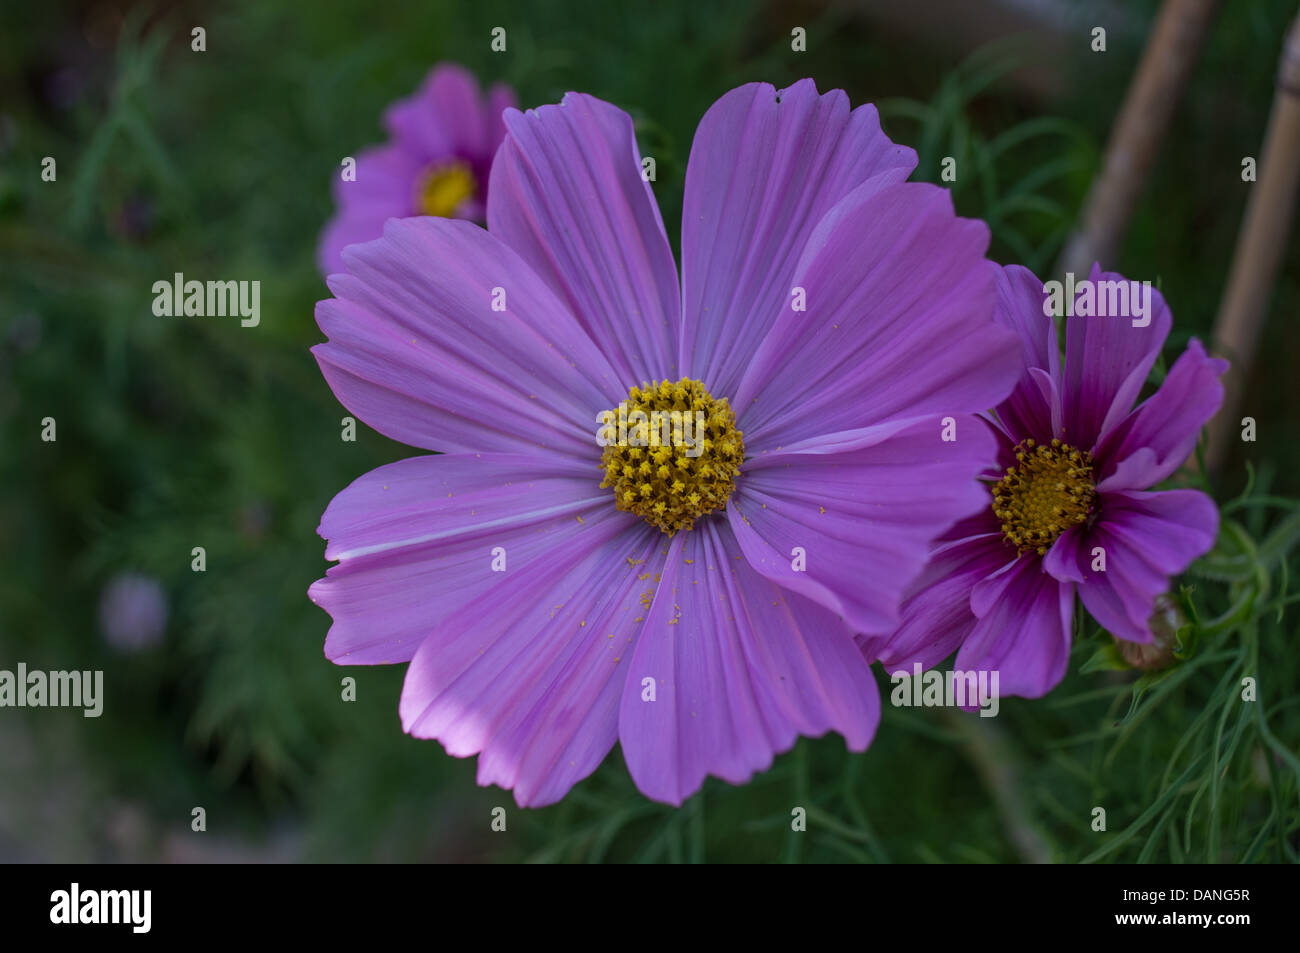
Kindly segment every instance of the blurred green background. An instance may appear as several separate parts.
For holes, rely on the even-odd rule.
[[[1068,679],[1043,701],[1005,700],[997,720],[887,706],[872,749],[850,757],[837,736],[804,742],[741,788],[712,780],[679,811],[644,800],[630,782],[618,750],[559,806],[524,812],[506,792],[474,786],[474,764],[402,735],[396,709],[404,667],[338,669],[321,655],[328,619],[304,594],[326,566],[316,524],[331,496],[365,471],[412,453],[361,426],[355,444],[339,440],[341,408],[307,350],[319,340],[312,305],[326,293],[312,257],[341,158],[382,139],[380,113],[443,58],[515,87],[523,106],[554,102],[569,88],[593,93],[633,113],[642,152],[657,157],[656,192],[676,250],[684,166],[697,120],[722,92],[753,79],[783,85],[805,76],[880,106],[887,133],[920,151],[919,178],[938,182],[941,157],[958,159],[957,211],[991,222],[994,258],[1047,272],[1074,222],[1155,12],[1155,3],[994,3],[972,19],[957,2],[899,5],[664,1],[625,10],[606,2],[351,4],[61,2],[4,4],[0,20],[0,435],[0,668],[104,669],[106,714],[87,720],[77,710],[0,710],[0,860],[685,860],[740,861],[1295,860],[1300,841],[1297,625],[1287,589],[1300,483],[1296,380],[1300,378],[1300,250],[1289,244],[1243,411],[1257,417],[1259,442],[1239,446],[1212,491],[1241,528],[1185,585],[1183,608],[1193,618],[1177,665],[1156,676],[1118,668],[1107,637],[1082,617]],[[1115,264],[1130,277],[1158,279],[1176,315],[1167,361],[1193,333],[1206,338],[1222,292],[1247,192],[1240,158],[1258,154],[1291,2],[1261,0],[1222,8]],[[261,326],[242,329],[234,318],[155,318],[151,285],[174,274],[261,280]],[[97,610],[105,583],[124,569],[159,579],[171,610],[162,641],[134,652],[106,644]],[[1238,679],[1263,672],[1258,705],[1240,705]],[[808,833],[790,832],[790,809],[809,809]],[[1108,27],[1107,52],[1088,49],[1092,26]],[[491,27],[507,28],[507,53],[489,50]],[[490,810],[507,806],[508,831],[490,831]],[[794,26],[807,28],[808,52],[790,51]],[[340,700],[341,677],[357,678],[357,701]],[[190,51],[191,27],[205,27],[207,52]],[[207,572],[191,572],[192,547],[206,547]],[[40,441],[43,417],[57,418],[57,442]],[[190,831],[192,807],[206,808],[207,832]],[[57,158],[57,181],[40,180],[42,157]],[[1092,807],[1106,808],[1109,831],[1091,830]]]

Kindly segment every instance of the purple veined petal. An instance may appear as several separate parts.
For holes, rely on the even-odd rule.
[[[1026,376],[1017,386],[1024,389],[1024,400],[1034,401],[1030,394],[1035,388],[1039,396],[1036,407],[1030,412],[1030,425],[1037,426],[1043,419],[1047,420],[1046,429],[1032,433],[1028,431],[1025,418],[1017,418],[1017,411],[1012,411],[1007,422],[998,417],[1009,402],[1004,402],[996,411],[982,415],[1005,439],[1007,443],[999,448],[999,472],[991,479],[998,480],[1007,467],[1016,465],[1015,453],[1019,442],[1029,437],[1045,442],[1053,436],[1064,436],[1064,415],[1057,382],[1046,370],[1037,367],[1028,369]]]
[[[1162,295],[1152,288],[1148,324],[1142,328],[1133,326],[1133,318],[1124,316],[1088,317],[1073,314],[1067,320],[1067,342],[1062,391],[1067,442],[1082,449],[1092,450],[1107,430],[1125,416],[1136,400],[1170,330],[1172,317]],[[1127,282],[1122,275],[1102,271],[1095,264],[1088,279],[1095,284],[1099,281]]]
[[[982,222],[954,217],[949,192],[930,185],[904,183],[870,195],[865,188],[839,204],[820,224],[795,272],[794,284],[806,290],[807,312],[795,312],[787,303],[752,361],[732,399],[751,455],[821,434],[867,427],[898,417],[978,413],[998,404],[1011,390],[1020,361],[1015,334],[993,321],[997,267],[983,258],[989,232]]]
[[[1146,489],[1159,482],[1160,462],[1154,450],[1148,447],[1138,447],[1117,463],[1102,457],[1104,465],[1101,469],[1110,475],[1097,483],[1097,490],[1102,493],[1130,489]]]
[[[865,750],[881,715],[879,698],[872,672],[843,623],[827,610],[762,578],[749,567],[725,524],[709,519],[673,540],[662,581],[636,647],[619,713],[619,736],[630,773],[644,795],[678,806],[699,788],[708,773],[738,785],[771,765],[774,754],[790,749],[799,735],[820,735],[832,730],[842,733],[850,750]]]
[[[572,786],[595,769],[617,740],[618,705],[650,595],[663,567],[665,547],[662,534],[637,519],[605,506],[543,553],[508,572],[480,596],[444,620],[417,651],[406,674],[399,709],[404,729],[415,737],[438,739],[453,757],[479,755],[478,783],[512,789],[519,806],[540,806],[560,800]]]
[[[343,405],[375,429],[402,443],[433,450],[518,452],[532,447],[598,460],[596,413],[615,405],[626,389],[622,380],[552,292],[511,249],[484,230],[467,222],[428,217],[389,221],[381,239],[346,249],[343,257],[350,273],[331,276],[328,284],[336,297],[317,304],[317,322],[330,340],[312,349],[328,382]]]
[[[776,452],[746,463],[728,509],[728,518],[742,552],[754,569],[769,579],[830,609],[858,633],[886,633],[898,626],[901,595],[924,568],[935,540],[954,523],[989,507],[988,490],[976,478],[994,454],[995,436],[983,422],[973,417],[956,417],[956,441],[942,440],[943,425],[938,417],[921,421],[874,445],[840,453]]]
[[[642,381],[679,378],[675,350],[680,314],[678,279],[661,216],[649,183],[644,181],[631,118],[617,107],[584,94],[568,93],[560,104],[503,113],[508,133],[494,161],[488,201],[489,230],[517,251],[556,292],[620,373],[624,389]]]
[[[446,156],[472,157],[490,154],[487,122],[477,80],[472,73],[455,64],[440,64],[431,71],[414,94],[393,104],[385,111],[384,124],[391,137],[409,151],[428,160]]]
[[[1001,437],[998,443],[995,461],[985,473],[984,478],[992,483],[999,482],[1008,470],[1017,466],[1017,441],[1007,430],[1004,424],[996,418],[995,414],[987,413],[979,416]]]
[[[1029,373],[1031,378],[1037,385],[1044,400],[1050,407],[1050,417],[1051,435],[1056,436],[1065,434],[1063,403],[1060,394],[1059,379],[1059,371],[1053,374],[1038,368],[1030,368]]]
[[[1023,347],[1023,370],[1038,368],[1046,370],[1054,380],[1060,373],[1060,347],[1053,319],[1044,306],[1048,299],[1043,283],[1027,268],[1016,264],[1001,268],[997,280],[998,299],[996,316],[999,321],[1017,332]]]
[[[1020,575],[1021,563],[1027,561],[1038,562],[1034,554],[1018,554],[1008,546],[1003,549],[1004,563],[973,586],[970,601],[971,611],[978,617],[982,617],[988,613],[993,606],[1005,596],[1008,588]]]
[[[1221,405],[1224,393],[1220,377],[1229,368],[1226,361],[1209,357],[1198,340],[1192,338],[1186,351],[1176,360],[1159,389],[1106,435],[1097,451],[1102,463],[1099,488],[1105,491],[1124,489],[1145,489],[1172,475],[1194,451],[1201,429]],[[1143,450],[1148,451],[1141,464],[1120,472],[1121,465]]]
[[[1152,638],[1148,624],[1157,597],[1168,589],[1170,579],[1213,546],[1218,526],[1218,512],[1211,498],[1196,490],[1173,490],[1150,493],[1127,491],[1109,492],[1102,496],[1102,516],[1081,548],[1079,566],[1086,580],[1077,587],[1085,606],[1098,622],[1117,637],[1137,642],[1150,642]],[[1092,570],[1092,552],[1098,546],[1105,552],[1105,572]]]
[[[818,223],[835,204],[870,179],[874,191],[904,180],[916,165],[915,151],[892,142],[881,130],[875,107],[867,104],[852,111],[842,89],[819,95],[811,78],[778,92],[770,84],[752,83],[726,93],[706,112],[697,129],[687,167],[682,228],[683,321],[680,351],[680,365],[709,386],[715,395],[734,397],[751,358],[783,310],[791,308],[794,267]]]
[[[1083,561],[1091,559],[1085,546],[1089,535],[1085,526],[1077,525],[1062,533],[1044,555],[1042,560],[1043,570],[1061,583],[1082,583],[1087,581],[1082,567]]]
[[[973,515],[957,522],[947,531],[941,535],[935,545],[936,550],[950,543],[961,541],[976,536],[991,534],[1001,535],[1001,529],[999,519],[992,513],[991,498],[989,508],[983,508]]]
[[[408,661],[426,636],[458,608],[476,601],[502,577],[491,568],[498,558],[493,549],[503,547],[506,570],[549,558],[552,550],[583,533],[583,520],[608,509],[608,493],[599,489],[590,465],[553,455],[466,454],[414,457],[383,466],[360,477],[333,499],[322,518],[318,533],[328,541],[325,558],[342,560],[309,588],[309,597],[334,618],[325,645],[325,656],[340,664],[382,664]]]
[[[898,417],[865,427],[812,436],[777,447],[763,449],[756,454],[747,454],[746,466],[757,467],[767,465],[763,462],[776,454],[835,454],[858,450],[877,445],[922,422],[933,421],[932,417],[920,416],[908,418]],[[992,421],[983,420],[984,424],[992,428]]]
[[[976,584],[1007,564],[1009,551],[990,513],[991,531],[945,544],[935,551],[922,573],[909,588],[900,611],[900,622],[894,631],[886,635],[858,635],[858,642],[867,659],[878,659],[888,672],[902,670],[911,673],[914,664],[920,664],[923,670],[935,666],[959,647],[974,628],[976,618],[970,608],[971,591]]]
[[[1138,622],[1135,616],[1149,615],[1157,595],[1164,590],[1159,580],[1161,576],[1140,562],[1131,562],[1124,572],[1117,570],[1113,576],[1090,572],[1087,584],[1078,585],[1080,597],[1088,611],[1101,626],[1118,638],[1137,643],[1149,643],[1154,640],[1145,620]],[[1091,540],[1103,544],[1113,543],[1101,532],[1093,534]],[[1088,550],[1081,550],[1077,553],[1082,560]],[[1158,592],[1149,592],[1158,587]]]
[[[1035,558],[1023,558],[1015,562],[1001,598],[991,603],[986,614],[979,618],[957,655],[954,665],[957,670],[998,672],[998,694],[1036,698],[1046,694],[1063,678],[1067,666],[1071,637],[1074,585],[1061,583],[1042,570],[1041,561]]]
[[[1016,456],[1018,444],[995,415],[990,412],[977,415],[997,436],[997,446],[995,454],[979,477],[990,485],[986,488],[989,492],[988,501],[991,515],[993,485],[1002,480],[1007,473],[1019,464]],[[972,533],[956,533],[956,535],[946,533],[946,538],[959,538]],[[994,518],[996,526],[1000,527],[1001,523]]]
[[[1044,312],[1044,303],[1047,299],[1042,282],[1024,267],[1013,265],[999,269],[997,281],[997,304],[995,314],[999,322],[1016,332],[1021,344],[1022,359],[1016,386],[1006,400],[997,407],[997,415],[1015,442],[1031,437],[1040,440],[1058,435],[1061,413],[1056,384],[1060,374],[1059,345],[1053,318]]]

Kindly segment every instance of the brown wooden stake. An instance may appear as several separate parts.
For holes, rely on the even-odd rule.
[[[1069,272],[1086,277],[1094,260],[1112,268],[1129,221],[1176,105],[1182,94],[1220,0],[1166,0],[1161,8],[1107,146],[1101,170],[1086,199],[1080,227],[1070,239],[1057,264],[1057,274]]]
[[[1238,415],[1268,308],[1279,263],[1291,227],[1300,172],[1300,15],[1293,22],[1283,49],[1274,99],[1257,168],[1257,180],[1250,192],[1225,291],[1212,336],[1214,352],[1233,363],[1225,379],[1225,398],[1222,408],[1209,424],[1210,436],[1206,452],[1207,467],[1212,471],[1220,468],[1242,425]]]

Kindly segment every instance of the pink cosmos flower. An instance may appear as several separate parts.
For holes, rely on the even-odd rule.
[[[393,439],[443,455],[413,457],[366,474],[332,500],[319,527],[334,565],[309,593],[333,618],[324,653],[339,664],[409,663],[399,709],[404,730],[478,760],[478,782],[512,789],[521,806],[553,803],[596,767],[618,741],[634,781],[647,796],[679,805],[710,774],[740,784],[803,736],[838,731],[855,752],[868,746],[879,719],[879,692],[853,633],[892,631],[902,595],[943,530],[987,504],[977,477],[994,457],[994,438],[976,415],[1007,395],[1018,363],[1014,335],[993,321],[994,279],[984,223],[955,218],[947,190],[906,181],[916,155],[883,135],[875,110],[804,80],[780,92],[762,83],[725,94],[700,121],[686,173],[680,279],[626,112],[585,94],[504,118],[507,134],[492,168],[487,231],[448,218],[389,221],[380,240],[349,248],[316,317],[329,341],[312,349],[333,391],[350,411]],[[621,404],[628,414],[701,414],[694,446],[638,428],[621,444],[612,422]]]
[[[999,436],[1000,473],[993,474],[983,510],[947,532],[930,565],[913,586],[895,633],[861,639],[865,652],[891,669],[929,668],[957,649],[955,669],[999,671],[1001,694],[1041,697],[1063,678],[1069,653],[1075,594],[1100,624],[1121,640],[1152,643],[1150,620],[1172,577],[1213,546],[1219,517],[1212,499],[1193,489],[1146,492],[1175,472],[1194,450],[1201,428],[1221,405],[1226,361],[1210,358],[1194,338],[1151,398],[1132,407],[1170,331],[1171,313],[1159,292],[1150,291],[1149,325],[1137,327],[1129,316],[1070,316],[1064,367],[1043,284],[1022,266],[1004,268],[998,283],[997,318],[1020,336],[1020,380],[991,420]],[[1124,282],[1123,277],[1093,267],[1089,282]]]
[[[332,182],[337,211],[324,230],[318,247],[318,263],[323,275],[343,270],[341,251],[345,246],[378,238],[387,219],[426,215],[484,221],[486,205],[485,196],[492,158],[504,135],[501,112],[517,103],[513,92],[504,85],[495,85],[483,96],[474,75],[457,65],[444,63],[433,68],[416,94],[392,104],[383,117],[391,142],[362,151],[356,158],[355,180],[345,180],[340,173]]]

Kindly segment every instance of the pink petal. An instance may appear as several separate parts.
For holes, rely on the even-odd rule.
[[[1062,583],[1073,582],[1082,583],[1087,579],[1080,563],[1085,560],[1090,561],[1091,557],[1085,549],[1089,534],[1085,525],[1081,524],[1070,529],[1058,537],[1043,558],[1043,570]]]
[[[758,453],[813,436],[866,427],[894,419],[978,413],[994,406],[1010,392],[1020,362],[1016,335],[993,321],[995,266],[983,258],[989,235],[984,223],[954,217],[949,192],[932,186],[911,183],[892,186],[870,196],[863,190],[840,204],[820,225],[795,273],[794,284],[807,290],[807,313],[793,311],[787,303],[755,357],[733,399],[749,453]]]
[[[1169,332],[1172,318],[1163,297],[1152,288],[1149,321],[1146,327],[1133,327],[1133,318],[1124,316],[1085,317],[1075,314],[1067,319],[1067,344],[1062,393],[1065,408],[1066,442],[1084,449],[1092,450],[1101,437],[1129,411],[1149,373]],[[1117,273],[1104,273],[1094,264],[1089,281],[1127,281]]]
[[[1168,590],[1171,576],[1181,573],[1192,561],[1212,548],[1218,529],[1218,510],[1208,496],[1195,490],[1174,490],[1151,493],[1124,491],[1103,494],[1101,516],[1081,549],[1079,567],[1086,579],[1079,586],[1080,597],[1091,614],[1115,636],[1137,642],[1150,642],[1152,638],[1148,623],[1157,597]],[[1091,567],[1093,548],[1100,547],[1105,551],[1105,572],[1094,572]]]
[[[642,522],[604,506],[564,539],[552,540],[545,552],[498,577],[496,584],[443,621],[416,653],[408,670],[399,708],[404,729],[416,737],[438,739],[453,757],[479,755],[478,782],[512,789],[521,807],[554,803],[597,767],[617,739],[618,702],[628,675],[645,601],[663,567],[663,535]]]
[[[553,456],[466,454],[409,458],[377,469],[357,479],[333,499],[322,518],[319,533],[328,540],[326,558],[342,560],[309,588],[310,598],[334,618],[325,646],[326,657],[342,664],[381,664],[409,660],[425,637],[458,608],[474,601],[504,577],[492,569],[495,547],[503,547],[508,571],[548,557],[556,546],[583,533],[581,519],[608,510],[608,493],[597,488],[589,466]]]
[[[432,450],[514,452],[530,447],[598,460],[596,413],[616,405],[626,386],[559,301],[516,254],[484,230],[466,222],[435,218],[390,220],[381,239],[349,248],[343,255],[351,274],[331,276],[330,287],[337,297],[317,304],[317,322],[330,340],[312,349],[335,395],[355,415],[394,440]],[[503,293],[506,311],[492,309]]]
[[[847,628],[834,615],[799,595],[785,591],[751,570],[727,527],[711,519],[674,538],[664,573],[630,667],[619,715],[619,735],[629,770],[643,794],[677,805],[697,790],[708,773],[738,785],[771,765],[774,754],[791,748],[798,735],[820,735],[832,729],[843,734],[850,750],[861,751],[869,744],[879,719],[879,699],[874,679]],[[654,701],[647,700],[648,679],[653,679]]]
[[[675,351],[680,311],[676,269],[651,186],[641,178],[641,166],[631,118],[619,108],[584,94],[568,93],[561,103],[523,112],[508,109],[503,118],[509,132],[494,162],[488,201],[489,230],[512,247],[563,300],[619,372],[624,388],[645,380],[679,378]]]
[[[1054,402],[1056,383],[1060,374],[1060,351],[1054,321],[1044,310],[1045,295],[1042,282],[1026,268],[1013,265],[1002,268],[998,273],[996,318],[1003,324],[1016,332],[1020,343],[1022,360],[1018,374],[1018,382],[1010,395],[997,409],[997,415],[1015,443],[1030,436],[1041,441],[1056,436],[1060,421],[1059,397]]]
[[[956,441],[944,442],[939,418],[918,422],[875,444],[852,450],[824,453],[812,445],[798,452],[774,452],[745,463],[727,515],[749,564],[766,577],[817,602],[843,618],[855,632],[888,633],[898,624],[901,595],[926,565],[933,542],[958,520],[989,508],[988,489],[976,479],[994,453],[994,435],[977,417],[956,418]],[[796,552],[801,550],[805,568],[794,568]]]
[[[1004,566],[1012,553],[994,523],[992,531],[946,544],[936,551],[922,573],[910,587],[900,612],[900,623],[889,635],[859,636],[858,641],[867,659],[879,659],[889,673],[899,670],[911,672],[913,665],[919,663],[923,669],[931,668],[956,650],[973,630],[976,619],[970,608],[971,591],[975,585]]]
[[[1219,378],[1229,368],[1226,361],[1209,358],[1199,340],[1192,339],[1184,353],[1177,359],[1157,392],[1140,405],[1107,435],[1097,454],[1110,465],[1101,471],[1103,479],[1099,486],[1102,490],[1145,489],[1170,476],[1194,451],[1201,429],[1221,405],[1224,391]],[[1117,468],[1143,450],[1149,451],[1143,466],[1130,468],[1122,475]]]
[[[954,665],[957,670],[998,672],[998,694],[1038,698],[1051,690],[1064,676],[1069,654],[1073,608],[1073,585],[1060,583],[1042,570],[1041,561],[1030,555],[1017,560],[1006,576],[1001,598],[991,602],[958,652]]]
[[[475,157],[489,152],[488,132],[476,78],[471,72],[453,64],[440,64],[429,73],[416,93],[390,106],[385,113],[384,123],[391,136],[410,151],[429,160],[452,156]]]
[[[870,179],[873,191],[905,179],[917,162],[912,149],[892,143],[881,130],[875,107],[866,104],[850,112],[848,97],[839,89],[819,96],[812,80],[805,79],[778,93],[771,84],[751,83],[728,92],[709,109],[697,127],[686,174],[682,235],[684,325],[681,343],[681,366],[713,389],[714,396],[733,396],[756,350],[781,313],[790,308],[794,268],[816,226],[833,205]]]

